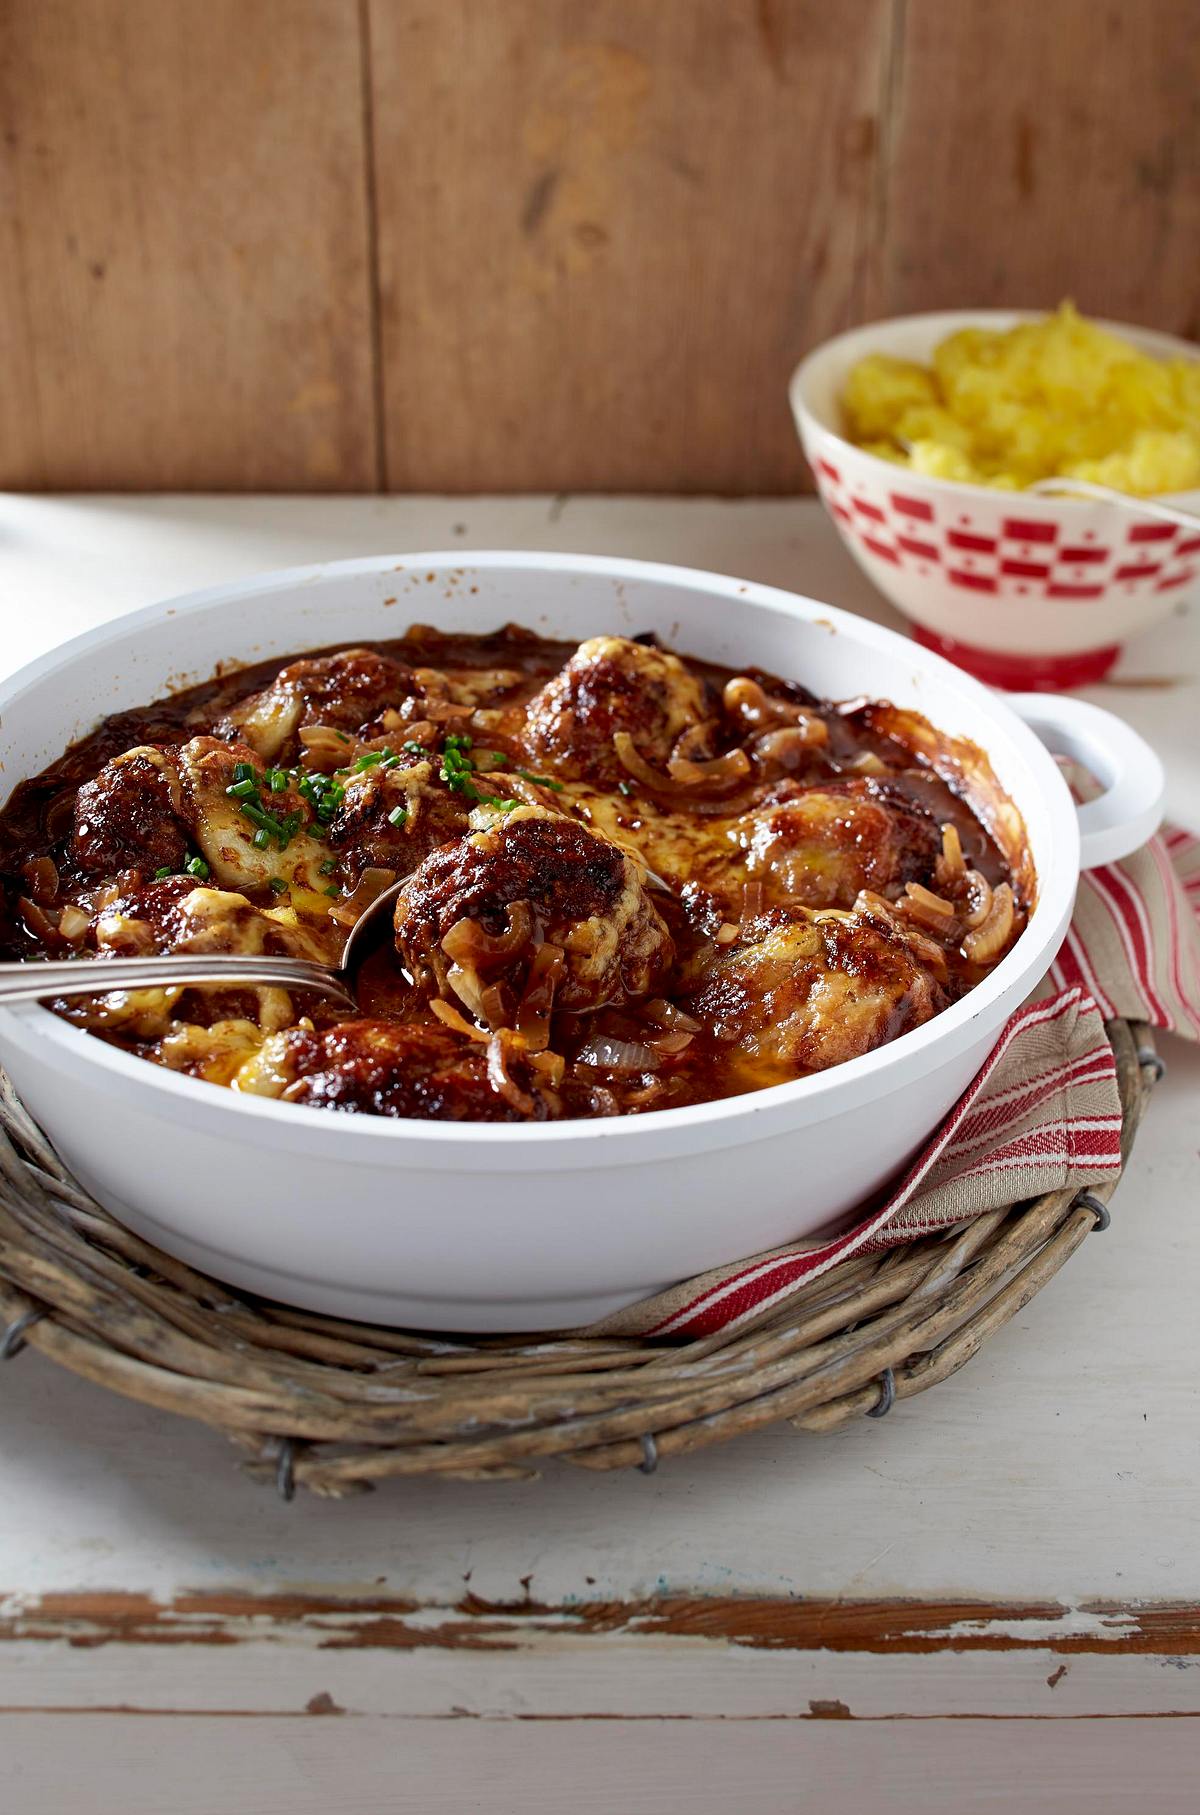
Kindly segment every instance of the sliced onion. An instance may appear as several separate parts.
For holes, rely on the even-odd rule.
[[[954,905],[943,897],[937,895],[919,883],[910,882],[906,884],[906,893],[911,901],[921,906],[933,915],[952,919],[956,911]]]
[[[516,1018],[516,1025],[528,1052],[539,1053],[547,1047],[555,992],[564,972],[565,956],[561,947],[547,942],[538,951],[531,966]]]
[[[318,725],[302,728],[298,734],[304,753],[307,767],[326,773],[346,766],[358,748],[358,740],[351,739],[331,725]]]
[[[823,721],[814,718],[806,726],[796,725],[781,726],[762,735],[755,741],[755,752],[759,760],[773,762],[786,771],[795,770],[807,762],[812,749],[827,741],[828,733]],[[809,733],[812,727],[819,727],[820,735],[815,737]]]
[[[504,1030],[500,1030],[492,1034],[487,1047],[487,1069],[489,1081],[494,1089],[519,1113],[527,1116],[533,1113],[535,1106],[534,1098],[518,1085],[509,1071],[509,1057],[507,1046],[513,1037]]]
[[[1003,952],[1011,936],[1015,920],[1015,903],[1011,886],[1006,882],[998,885],[993,891],[988,915],[980,925],[967,933],[963,941],[962,950],[969,961],[982,965],[990,964]]]
[[[723,703],[727,712],[752,726],[769,724],[775,716],[772,706],[761,686],[747,676],[737,676],[727,682],[723,691]]]
[[[407,740],[431,744],[436,742],[436,728],[429,718],[416,719],[406,724],[402,715],[396,714],[397,724],[394,728],[405,728]],[[428,747],[425,752],[428,757],[432,757],[436,752]]]
[[[426,718],[437,724],[469,719],[476,708],[469,704],[457,704],[449,701],[435,700],[427,700],[422,703]]]
[[[725,710],[755,730],[779,725],[800,732],[807,747],[817,747],[828,743],[829,731],[824,719],[794,701],[768,695],[759,683],[746,676],[736,676],[726,684],[723,695]]]
[[[874,752],[864,751],[857,756],[849,766],[850,770],[857,774],[876,776],[887,774],[886,766]]]
[[[329,910],[329,918],[341,925],[353,927],[371,905],[396,879],[396,871],[382,868],[368,868],[364,872],[350,895],[332,904]]]
[[[440,999],[434,998],[429,1005],[433,1014],[444,1024],[455,1031],[481,1043],[487,1044],[490,1037],[489,1033],[479,1026],[467,1021],[460,1011],[450,1004]]]
[[[649,1082],[639,1089],[628,1093],[625,1100],[625,1109],[639,1108],[647,1106],[661,1095],[663,1088],[662,1080],[653,1077]]]
[[[685,757],[673,756],[668,763],[668,772],[673,781],[683,787],[694,787],[744,779],[751,771],[750,759],[744,750],[736,748],[716,758],[700,761],[694,761]]]
[[[906,897],[897,903],[897,909],[929,930],[944,937],[957,934],[958,922],[954,904],[939,896],[918,883],[911,882],[906,885]]]
[[[935,866],[935,873],[939,885],[952,891],[960,890],[966,879],[966,868],[959,833],[953,822],[946,822],[941,826],[942,840],[942,853]]]
[[[642,1042],[620,1040],[606,1036],[593,1036],[580,1050],[576,1056],[576,1064],[617,1071],[655,1071],[658,1067],[658,1055]]]
[[[521,900],[508,904],[506,909],[507,929],[503,935],[491,935],[478,920],[466,917],[456,922],[441,941],[442,949],[454,962],[469,966],[477,963],[479,959],[502,960],[515,955],[529,941],[533,931],[533,913],[528,901]]]
[[[644,1012],[648,1018],[656,1024],[691,1033],[699,1032],[702,1024],[666,998],[656,998],[646,1003]]]
[[[613,734],[613,745],[622,764],[634,777],[650,788],[667,793],[679,793],[679,787],[672,779],[653,768],[639,753],[629,732],[619,731]]]
[[[566,1067],[566,1061],[562,1055],[548,1050],[539,1052],[529,1052],[527,1056],[529,1065],[538,1072],[550,1089],[557,1090],[562,1082]]]
[[[701,722],[688,727],[679,734],[675,744],[675,753],[678,758],[689,758],[698,762],[707,760],[707,753],[711,746],[712,725],[706,722]]]
[[[43,856],[29,860],[22,867],[22,873],[29,887],[29,894],[35,902],[42,906],[51,906],[57,898],[59,886],[58,870],[51,858]]]
[[[58,932],[69,944],[78,945],[82,940],[90,924],[89,915],[76,905],[70,904],[62,909],[59,920]]]
[[[891,904],[874,892],[865,889],[860,891],[855,903],[855,912],[878,923],[905,943],[916,956],[935,970],[939,976],[945,976],[947,969],[946,954],[941,947],[899,916]]]
[[[477,972],[472,968],[465,968],[453,963],[446,974],[446,984],[459,998],[470,1012],[481,1022],[487,1023],[487,1018],[483,1005],[483,988]]]
[[[496,983],[483,989],[480,998],[480,1006],[485,1020],[493,1031],[513,1026],[515,1005],[512,989],[506,983]]]
[[[58,939],[57,919],[29,897],[20,896],[17,905],[26,928],[32,936],[42,943],[53,945]]]
[[[688,1048],[694,1039],[694,1032],[680,1030],[653,1037],[649,1043],[653,1051],[664,1057],[676,1056]]]
[[[993,891],[989,882],[978,870],[972,869],[966,872],[965,880],[969,909],[963,916],[964,926],[969,930],[980,928],[987,920],[993,907]]]
[[[763,906],[763,883],[761,879],[754,879],[744,884],[741,920],[743,928],[761,914]]]

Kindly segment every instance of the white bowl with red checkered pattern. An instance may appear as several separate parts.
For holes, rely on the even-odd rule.
[[[939,341],[967,326],[1003,329],[1041,317],[1033,312],[973,311],[914,315],[866,325],[822,344],[799,365],[789,386],[792,409],[823,502],[851,553],[879,590],[914,623],[917,638],[994,685],[1048,690],[1098,680],[1113,664],[1124,641],[1152,625],[1200,588],[1200,534],[1138,514],[1136,503],[1041,496],[925,477],[865,452],[844,438],[840,398],[850,369],[871,352],[927,363]],[[1200,348],[1165,334],[1115,323],[1100,323],[1151,355],[1199,357]],[[1171,501],[1200,512],[1200,491],[1177,494]]]

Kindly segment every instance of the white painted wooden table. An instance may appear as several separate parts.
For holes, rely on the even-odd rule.
[[[1061,1275],[960,1374],[882,1420],[817,1439],[784,1428],[674,1462],[652,1478],[554,1471],[534,1485],[414,1482],[340,1505],[304,1497],[287,1507],[244,1477],[219,1436],[111,1397],[29,1353],[0,1370],[0,1810],[65,1815],[382,1815],[382,1811],[736,1811],[1107,1811],[1195,1809],[1200,1739],[1200,1430],[1197,1418],[1199,1054],[1168,1040],[1169,1078],[1156,1095],[1106,1237],[1089,1240]],[[812,503],[637,500],[5,499],[0,499],[0,659],[9,667],[110,613],[255,569],[366,552],[515,545],[640,555],[703,564],[812,593],[889,620]],[[1173,815],[1200,830],[1200,630],[1179,615],[1133,649],[1116,684],[1092,692],[1143,729],[1167,760]]]

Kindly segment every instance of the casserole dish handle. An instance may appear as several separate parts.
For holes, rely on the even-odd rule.
[[[1080,699],[1059,695],[1034,693],[1007,695],[1006,702],[1052,752],[1083,765],[1105,789],[1097,798],[1077,807],[1081,842],[1080,868],[1084,871],[1126,857],[1148,840],[1161,823],[1165,783],[1161,761],[1144,739],[1114,714]]]

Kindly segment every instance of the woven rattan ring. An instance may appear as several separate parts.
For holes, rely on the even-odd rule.
[[[1104,1226],[1114,1179],[1085,1194],[1062,1190],[993,1210],[960,1227],[888,1252],[850,1257],[751,1327],[675,1344],[632,1338],[443,1338],[349,1323],[243,1297],[155,1249],[112,1219],[71,1176],[0,1073],[0,1353],[11,1359],[27,1347],[120,1394],[215,1426],[244,1451],[246,1468],[290,1499],[298,1486],[335,1497],[365,1490],[389,1478],[432,1474],[463,1479],[528,1478],[553,1457],[588,1469],[637,1468],[647,1475],[674,1457],[786,1419],[805,1432],[827,1432],[865,1415],[881,1418],[896,1404],[946,1379],[1048,1282],[1094,1228]],[[1160,1067],[1148,1027],[1110,1022],[1123,1114],[1124,1163]]]

